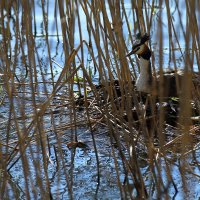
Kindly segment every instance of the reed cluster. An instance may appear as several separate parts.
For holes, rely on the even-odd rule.
[[[53,192],[55,188],[59,188],[64,177],[67,193],[70,199],[77,198],[74,192],[75,176],[76,148],[89,148],[94,152],[96,179],[97,184],[96,195],[101,194],[101,162],[99,158],[99,148],[103,146],[97,139],[97,132],[104,131],[101,138],[109,138],[110,148],[114,162],[119,193],[122,199],[146,199],[150,197],[170,199],[181,193],[182,197],[187,198],[191,195],[191,189],[187,180],[188,176],[199,179],[198,171],[199,161],[199,114],[200,92],[192,83],[194,76],[194,71],[199,71],[200,65],[200,50],[199,20],[200,6],[199,1],[140,0],[130,1],[117,0],[113,1],[91,0],[76,0],[72,1],[54,0],[55,5],[50,1],[1,0],[0,7],[0,93],[1,97],[0,110],[0,191],[1,199],[7,199],[13,197],[17,199],[22,195],[26,199],[37,199],[39,194],[41,199],[54,199],[59,198],[59,193]],[[149,43],[152,51],[152,66],[154,75],[158,69],[162,78],[164,68],[169,67],[176,71],[181,66],[184,71],[184,90],[179,98],[171,98],[168,102],[172,109],[174,105],[178,105],[173,125],[168,125],[169,114],[163,106],[157,107],[165,101],[161,94],[157,101],[153,96],[143,95],[135,90],[134,83],[139,71],[138,64],[138,58],[134,56],[130,59],[125,56],[134,43],[134,36],[138,33],[149,33],[152,37]],[[22,171],[23,183],[16,183],[13,177],[18,170]],[[67,144],[72,159],[66,161],[64,151]],[[56,166],[55,178],[50,177],[51,164]],[[39,11],[43,22],[38,26],[38,15]],[[89,145],[84,139],[88,133],[89,130]],[[54,13],[50,12],[50,6],[54,6]],[[55,50],[52,46],[58,47],[62,52]],[[197,73],[194,80],[200,81]],[[88,130],[80,134],[83,127]],[[55,56],[60,54],[60,60]],[[179,173],[179,179],[174,175]],[[178,184],[181,180],[181,190]],[[168,52],[166,57],[165,50]],[[53,56],[52,51],[56,52]],[[119,178],[123,175],[124,179]]]

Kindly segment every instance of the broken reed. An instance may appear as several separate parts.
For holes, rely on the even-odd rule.
[[[184,61],[185,79],[185,86],[183,94],[180,98],[180,113],[181,117],[178,122],[182,125],[183,136],[189,132],[191,123],[190,119],[191,115],[191,107],[189,95],[189,91],[193,90],[189,73],[193,71],[194,59],[200,67],[198,23],[197,19],[200,7],[198,1],[185,1],[186,11],[186,28],[184,28],[181,13],[181,2],[177,1],[131,1],[128,9],[122,0],[110,1],[106,3],[102,1],[68,1],[56,0],[54,14],[58,41],[60,41],[59,35],[62,34],[63,48],[63,53],[65,57],[65,63],[58,80],[55,80],[51,52],[51,45],[49,41],[49,17],[53,14],[48,11],[48,3],[40,2],[42,11],[44,36],[51,74],[52,82],[51,86],[47,85],[41,61],[41,57],[36,47],[37,30],[36,25],[36,17],[37,13],[35,1],[7,1],[3,0],[1,4],[0,24],[2,37],[0,54],[1,62],[0,73],[3,74],[4,88],[8,96],[8,103],[10,107],[10,114],[6,124],[6,141],[0,142],[5,145],[7,154],[5,160],[2,164],[5,179],[1,186],[1,194],[4,194],[6,181],[9,177],[6,173],[21,159],[24,175],[26,199],[30,199],[31,192],[36,198],[38,190],[46,200],[51,197],[50,181],[48,175],[50,137],[45,127],[45,113],[51,106],[52,100],[67,84],[68,92],[67,96],[69,120],[66,127],[70,132],[70,140],[78,140],[77,130],[81,121],[85,121],[88,125],[96,154],[98,181],[100,181],[100,172],[98,155],[91,117],[91,110],[101,113],[103,121],[108,128],[111,142],[116,144],[122,160],[126,177],[124,183],[120,182],[118,163],[116,152],[112,145],[112,150],[116,168],[119,188],[122,196],[132,195],[132,191],[127,191],[122,184],[128,184],[126,178],[130,175],[133,180],[135,189],[139,198],[150,196],[154,191],[147,190],[144,179],[140,170],[140,163],[137,149],[142,146],[146,154],[145,160],[152,174],[152,184],[157,192],[158,196],[165,190],[165,198],[170,197],[165,187],[160,171],[164,169],[161,164],[162,159],[166,160],[166,138],[164,132],[164,114],[161,110],[150,131],[146,125],[145,108],[141,108],[140,99],[131,81],[137,78],[138,62],[136,56],[129,60],[125,56],[133,43],[133,34],[145,32],[156,35],[159,48],[159,57],[152,57],[152,64],[154,75],[157,67],[162,75],[163,71],[163,54],[163,41],[166,34],[168,35],[169,63],[174,63],[174,70],[177,70],[176,57],[174,49],[178,47]],[[86,114],[80,119],[76,108],[74,92],[74,76],[78,77],[79,70],[83,72],[83,83],[79,90],[83,87],[83,93],[85,102],[89,101],[87,86],[91,86],[93,99],[99,106],[84,104]],[[51,113],[52,129],[57,142],[54,146],[57,166],[65,166],[65,161],[62,151],[62,131],[55,123],[54,115]],[[85,66],[86,61],[85,52],[90,56],[99,75],[99,81],[104,87],[104,100],[100,95],[93,84],[92,79]],[[44,178],[36,174],[37,190],[31,190],[29,186],[30,165],[26,151],[29,147],[35,170],[44,173]],[[65,167],[63,169],[66,180],[70,198],[73,198],[73,167],[69,175]],[[30,122],[26,122],[26,105],[23,100],[30,91],[32,113]],[[174,4],[179,14],[179,25],[175,24],[170,6],[170,2]],[[20,67],[23,72],[22,77],[18,77],[16,71],[18,67],[17,61],[19,50],[21,54],[22,63]],[[118,79],[121,95],[118,99],[111,83]],[[34,142],[43,159],[35,158],[30,146]],[[169,182],[173,182],[170,164],[165,161],[167,178]],[[81,23],[82,13],[86,19],[87,37],[86,41],[83,32],[83,23]],[[137,110],[139,123],[134,121],[132,114],[133,102]],[[155,147],[153,140],[154,132],[158,134],[159,146]],[[40,103],[35,100],[40,96],[42,92],[46,98],[45,102]],[[11,141],[10,134],[15,134],[14,149],[10,148]],[[15,24],[14,35],[11,35],[11,27],[12,19]],[[163,19],[162,13],[165,6],[167,14],[167,19]],[[185,192],[187,193],[187,187],[183,174],[182,178]],[[163,22],[168,28],[168,32],[163,34]],[[179,34],[183,35],[184,47],[180,42]],[[194,90],[195,99],[199,99],[199,93]],[[123,27],[127,27],[128,32],[124,36]],[[63,93],[63,106],[67,97]],[[159,67],[155,65],[155,59],[158,59]],[[5,154],[1,146],[0,155]],[[75,42],[79,41],[79,47],[75,46]],[[37,80],[42,75],[42,83]],[[60,24],[62,33],[57,30]],[[127,121],[122,117],[127,115]],[[129,154],[125,154],[124,147]],[[181,169],[184,173],[184,164]],[[16,45],[10,45],[14,41]],[[21,116],[21,122],[17,117]],[[11,188],[15,194],[15,188]],[[21,16],[19,11],[24,12]],[[62,110],[61,115],[66,113]],[[184,141],[181,146],[184,148]],[[80,65],[76,66],[78,61]],[[122,142],[121,135],[124,138]]]

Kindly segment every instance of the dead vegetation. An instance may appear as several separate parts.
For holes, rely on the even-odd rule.
[[[188,197],[190,189],[187,182],[186,174],[191,175],[199,180],[199,97],[199,91],[192,85],[192,75],[194,70],[199,71],[200,62],[200,55],[199,24],[198,20],[200,8],[199,2],[194,0],[184,1],[186,16],[182,11],[182,1],[133,1],[129,4],[121,0],[111,1],[69,1],[55,0],[54,13],[50,13],[48,7],[49,1],[6,1],[2,0],[0,6],[0,46],[0,76],[1,112],[0,167],[1,177],[0,190],[1,198],[5,199],[13,196],[18,198],[20,191],[13,183],[10,171],[14,168],[17,162],[21,162],[24,179],[24,194],[26,199],[37,198],[39,193],[42,199],[56,199],[56,195],[52,194],[51,185],[48,173],[51,157],[50,149],[54,148],[55,164],[63,173],[66,181],[69,198],[75,198],[73,192],[74,176],[73,166],[76,148],[89,148],[95,151],[97,182],[97,194],[101,183],[100,173],[100,165],[95,130],[106,128],[101,137],[109,136],[111,149],[117,176],[117,182],[122,199],[145,199],[152,197],[169,199],[176,196],[179,191],[174,174],[175,165],[181,177],[183,196]],[[166,102],[161,95],[158,99],[136,92],[134,84],[138,70],[138,59],[134,56],[130,59],[125,58],[133,43],[134,35],[139,32],[154,35],[149,43],[153,54],[152,61],[153,73],[159,70],[162,78],[163,67],[173,66],[173,71],[178,69],[180,59],[184,72],[184,90],[179,98],[172,98],[167,100],[168,107],[160,106]],[[63,41],[62,64],[58,64],[52,57],[52,42],[49,33],[52,28],[49,21],[54,16],[53,28],[56,33],[53,37],[59,42]],[[71,155],[72,164],[70,170],[66,169],[64,155],[62,151],[63,143],[75,152]],[[79,138],[79,129],[84,126],[89,130],[91,139],[90,147]],[[43,35],[38,34],[36,4],[39,4],[43,23],[42,22]],[[45,60],[38,44],[38,37],[43,37],[47,54]],[[36,186],[32,184],[31,167],[36,174]],[[123,164],[123,172],[119,171],[118,153]],[[141,167],[146,166],[148,173],[148,179]],[[168,59],[169,66],[164,66],[164,59]],[[168,50],[168,58],[164,54],[164,47]],[[50,73],[46,73],[44,65],[48,66]],[[175,113],[169,114],[168,106]],[[94,82],[94,76],[98,76],[98,82]],[[124,180],[120,180],[120,174],[124,174]],[[60,69],[59,73],[55,71],[55,66]],[[165,11],[168,18],[162,18]],[[165,38],[170,38],[167,42],[167,48]],[[177,51],[181,56],[177,58]],[[197,81],[200,78],[195,74]]]

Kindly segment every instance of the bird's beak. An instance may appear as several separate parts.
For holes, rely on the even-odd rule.
[[[135,50],[131,50],[126,56],[126,57],[130,56],[135,53]]]
[[[126,56],[127,57],[132,55],[135,54],[138,49],[136,48],[132,49]]]

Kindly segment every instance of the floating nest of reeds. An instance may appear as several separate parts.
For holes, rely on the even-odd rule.
[[[90,119],[94,127],[98,124],[103,124],[120,134],[120,141],[124,140],[138,142],[145,145],[151,141],[157,147],[159,147],[161,143],[165,151],[170,151],[179,146],[176,150],[177,153],[182,147],[185,150],[190,147],[194,147],[199,141],[199,119],[198,111],[199,101],[191,100],[191,116],[186,119],[182,119],[180,108],[180,99],[176,97],[164,98],[162,102],[159,98],[155,98],[149,95],[137,92],[134,86],[135,82],[133,80],[130,84],[126,83],[122,86],[119,80],[113,80],[104,85],[103,84],[95,85],[95,93],[91,92],[86,98],[84,95],[79,96],[76,101],[76,105],[79,110],[87,108],[91,114]],[[180,144],[185,144],[188,148],[184,148],[186,146],[181,146]]]

